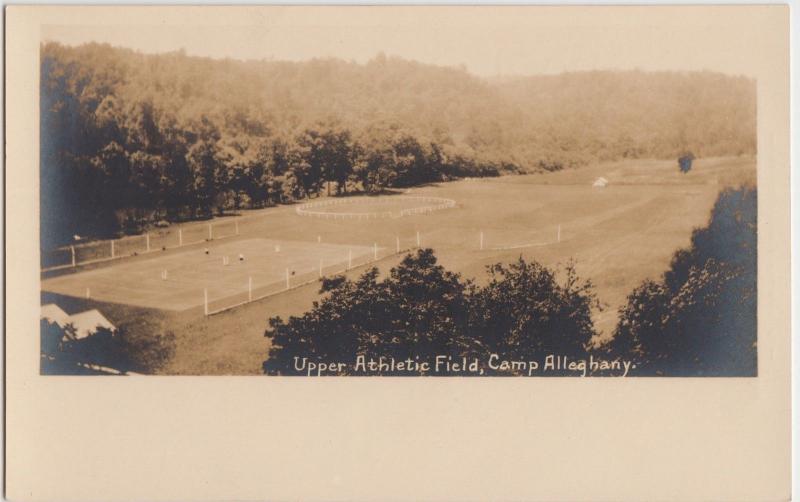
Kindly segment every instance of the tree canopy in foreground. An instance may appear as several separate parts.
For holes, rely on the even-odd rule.
[[[613,338],[605,348],[611,355],[636,359],[639,374],[682,376],[755,376],[757,372],[757,197],[755,187],[723,190],[714,206],[708,226],[694,231],[690,247],[676,252],[670,268],[660,281],[646,280],[630,294],[627,304],[620,309],[620,319]]]

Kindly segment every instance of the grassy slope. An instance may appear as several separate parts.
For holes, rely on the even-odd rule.
[[[704,225],[719,190],[726,185],[755,180],[755,160],[746,158],[700,160],[689,175],[680,174],[674,161],[630,161],[602,164],[549,174],[462,181],[415,189],[412,193],[454,198],[460,207],[423,216],[365,222],[333,221],[299,217],[286,207],[267,211],[269,218],[257,219],[243,229],[243,238],[258,236],[315,242],[317,235],[330,242],[394,247],[394,237],[400,235],[404,248],[414,244],[416,230],[421,232],[424,246],[433,246],[444,265],[480,282],[485,279],[485,266],[498,261],[512,261],[521,255],[553,267],[575,258],[580,277],[592,279],[607,310],[596,313],[595,321],[603,336],[609,336],[616,321],[616,311],[632,288],[648,277],[657,278],[666,270],[674,250],[688,244],[692,229]],[[316,283],[206,319],[198,308],[175,314],[71,298],[66,310],[86,304],[100,308],[114,323],[134,315],[157,315],[177,335],[177,355],[163,372],[173,374],[257,374],[268,350],[268,340],[263,337],[268,317],[295,315],[306,311],[318,296]],[[556,225],[562,224],[562,242],[544,246],[506,250],[489,250],[493,246],[535,242],[554,242]],[[591,182],[600,175],[611,181],[606,189],[592,189]],[[395,257],[380,261],[381,271],[386,272],[399,258]],[[485,251],[478,250],[480,230],[485,234]],[[355,277],[362,269],[349,273]]]

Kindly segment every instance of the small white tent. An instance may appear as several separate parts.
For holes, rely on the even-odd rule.
[[[602,188],[607,186],[609,182],[606,178],[602,177],[598,177],[594,182],[592,186],[598,188],[596,187]]]

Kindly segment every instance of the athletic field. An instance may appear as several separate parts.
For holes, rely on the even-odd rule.
[[[296,315],[308,310],[319,297],[318,276],[319,259],[323,259],[325,276],[345,270],[351,251],[353,268],[348,277],[356,277],[372,262],[384,274],[416,245],[433,248],[442,265],[480,283],[487,281],[486,265],[511,262],[522,256],[558,270],[573,259],[580,278],[591,280],[603,308],[593,312],[595,324],[603,337],[610,336],[616,324],[618,310],[632,290],[647,278],[657,279],[667,270],[674,251],[689,244],[692,231],[707,224],[712,206],[722,188],[755,181],[755,161],[751,157],[697,160],[690,174],[680,174],[675,161],[628,161],[593,165],[554,173],[465,180],[414,188],[398,196],[434,197],[455,200],[455,207],[420,214],[374,219],[313,217],[297,215],[297,205],[248,212],[239,224],[239,235],[100,264],[99,268],[43,280],[42,291],[65,294],[88,306],[102,309],[113,323],[139,316],[152,317],[154,310],[136,310],[142,307],[155,308],[178,338],[178,352],[166,372],[184,374],[257,374],[268,350],[263,336],[268,317]],[[329,208],[335,213],[379,211],[390,205],[391,194],[378,197],[354,196]],[[208,289],[210,311],[247,301],[249,277],[253,277],[255,298],[266,292],[275,294],[217,315],[203,316],[204,289]],[[102,302],[129,305],[121,319],[114,319],[115,306],[104,306]],[[597,176],[610,180],[605,188],[592,187]],[[286,268],[290,269],[290,291],[286,291]],[[230,256],[231,265],[222,265],[224,255]],[[237,262],[239,253],[246,255],[244,263]],[[406,201],[398,201],[395,207],[407,207]],[[90,290],[90,300],[84,300],[87,286]],[[309,202],[326,202],[325,196]],[[167,269],[167,280],[160,276]]]
[[[43,289],[65,295],[86,297],[108,302],[120,303],[167,310],[183,310],[205,305],[206,293],[211,311],[249,299],[251,289],[254,297],[281,291],[319,277],[320,265],[326,274],[346,268],[349,261],[363,262],[374,254],[374,248],[323,243],[314,243],[258,238],[214,242],[169,254],[124,262],[88,271],[61,276],[43,281]]]

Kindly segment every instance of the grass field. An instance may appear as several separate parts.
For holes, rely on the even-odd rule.
[[[602,164],[548,174],[465,180],[412,189],[409,194],[455,199],[457,206],[428,214],[376,220],[330,220],[298,216],[292,207],[269,208],[241,221],[239,236],[147,257],[140,256],[87,271],[44,280],[42,286],[45,300],[61,299],[76,309],[89,305],[102,309],[113,322],[155,312],[178,337],[178,353],[164,372],[176,374],[258,374],[269,345],[263,334],[269,317],[295,315],[306,311],[318,296],[318,285],[310,284],[207,318],[201,314],[202,289],[207,286],[214,295],[241,292],[249,276],[281,285],[287,267],[310,274],[320,258],[334,260],[352,249],[365,262],[372,258],[374,245],[380,249],[379,269],[384,273],[401,258],[394,254],[398,243],[403,250],[415,247],[418,231],[422,247],[433,247],[442,264],[482,283],[487,264],[510,261],[522,256],[554,267],[574,258],[580,278],[591,279],[605,309],[595,313],[595,325],[607,337],[616,323],[616,311],[631,290],[646,278],[658,278],[667,268],[675,250],[688,244],[693,229],[705,225],[717,195],[724,186],[755,181],[755,162],[753,158],[699,159],[690,173],[681,175],[674,161],[630,161]],[[174,286],[165,286],[160,271],[173,266],[183,280]],[[220,255],[229,253],[232,263],[241,251],[246,255],[246,264],[233,263],[223,270]],[[592,188],[592,181],[601,175],[610,181],[606,188]],[[82,299],[87,282],[93,282],[91,300]],[[363,207],[386,207],[382,199]],[[214,257],[206,259],[202,249],[207,245]],[[348,272],[349,277],[360,274],[364,267]],[[281,253],[274,252],[274,243],[281,243]],[[106,295],[101,284],[111,288]]]
[[[43,281],[43,289],[68,296],[90,296],[102,301],[179,311],[204,305],[206,291],[212,309],[219,308],[249,292],[251,285],[255,296],[286,289],[294,283],[303,282],[318,276],[321,265],[325,274],[340,269],[352,258],[358,262],[373,254],[373,249],[361,246],[348,246],[318,242],[310,243],[259,238],[255,239],[242,238],[217,242],[165,255],[156,255],[147,259],[123,262],[114,265],[80,273],[64,275]]]
[[[347,214],[363,216],[372,215],[380,215],[392,217],[399,217],[403,211],[412,211],[416,209],[421,210],[444,202],[440,200],[409,196],[396,195],[389,197],[357,196],[323,201],[322,203],[308,203],[308,210],[316,213],[317,217],[327,214]]]

